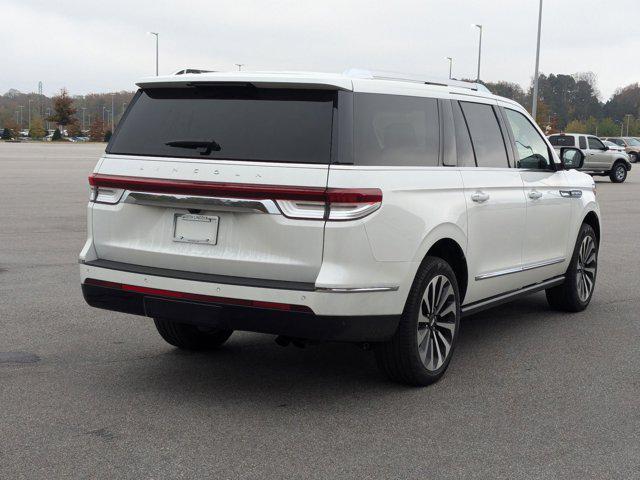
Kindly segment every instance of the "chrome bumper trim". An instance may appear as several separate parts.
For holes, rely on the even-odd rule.
[[[333,293],[358,293],[373,292],[396,291],[399,289],[399,286],[390,286],[386,287],[370,287],[338,288],[316,287],[316,291],[322,292]]]
[[[149,206],[166,207],[190,209],[203,209],[217,211],[226,211],[252,213],[275,214],[280,214],[280,211],[272,200],[243,199],[186,195],[169,194],[129,191],[123,202],[125,203]]]

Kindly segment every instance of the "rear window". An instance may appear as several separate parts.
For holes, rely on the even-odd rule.
[[[573,136],[561,135],[553,135],[549,137],[549,142],[554,146],[564,147],[567,146],[575,146],[575,140]]]
[[[280,89],[257,88],[253,86],[218,86],[212,87],[164,88],[147,89],[140,91],[107,148],[107,153],[118,154],[261,161],[329,164],[330,160],[333,111],[335,92],[318,90]]]

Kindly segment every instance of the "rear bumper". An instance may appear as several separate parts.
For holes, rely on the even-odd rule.
[[[86,283],[82,283],[82,291],[86,302],[93,307],[156,318],[162,318],[187,323],[226,329],[247,331],[326,341],[368,342],[383,341],[392,337],[398,325],[399,315],[338,316],[334,315],[318,315],[312,312],[286,311],[248,306],[232,305],[227,303],[212,301],[196,301],[168,297],[156,292],[145,291],[141,292],[131,291]]]

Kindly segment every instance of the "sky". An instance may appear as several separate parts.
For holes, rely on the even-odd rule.
[[[160,32],[160,74],[168,74],[185,67],[230,70],[239,62],[248,70],[302,70],[340,72],[352,67],[447,77],[449,57],[453,57],[453,77],[476,78],[479,30],[471,24],[483,24],[481,79],[488,81],[507,80],[528,87],[534,74],[539,0],[390,0],[382,2],[374,0],[268,0],[256,1],[238,0],[152,1],[0,0],[0,94],[12,88],[25,92],[37,91],[38,80],[43,82],[45,94],[52,95],[65,86],[72,95],[135,89],[136,80],[155,73],[155,39],[147,31]],[[540,68],[541,73],[571,73],[589,71],[596,73],[602,101],[610,97],[616,88],[640,81],[640,0],[618,0],[614,3],[594,0],[544,0]]]

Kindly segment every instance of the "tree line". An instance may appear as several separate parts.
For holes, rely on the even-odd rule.
[[[29,136],[36,139],[42,138],[53,131],[52,140],[61,140],[64,133],[68,137],[88,136],[92,141],[108,141],[111,135],[112,129],[117,124],[135,93],[126,91],[78,96],[71,96],[64,87],[58,95],[51,97],[34,93],[25,94],[13,89],[0,97],[0,134],[3,139],[17,138],[21,131],[28,130]]]
[[[626,136],[628,131],[628,136],[640,136],[640,83],[635,83],[617,89],[607,101],[601,101],[596,76],[590,72],[569,75],[561,74],[539,75],[539,92],[536,122],[549,133],[564,131],[574,133],[587,133],[602,136]],[[485,85],[494,93],[517,101],[531,112],[533,84],[526,92],[519,84],[508,82],[486,82]]]
[[[536,121],[548,134],[560,131],[595,134],[601,136],[640,136],[640,83],[634,83],[617,89],[607,101],[601,101],[595,74],[588,72],[571,74],[540,74],[539,79],[539,95]],[[30,135],[39,139],[54,127],[59,131],[53,135],[59,139],[64,130],[69,137],[85,135],[96,141],[102,141],[111,135],[112,126],[117,124],[135,92],[125,91],[71,97],[65,88],[59,94],[51,98],[33,93],[25,94],[13,89],[0,97],[0,127],[4,127],[2,138],[11,138],[29,126],[28,118],[30,113]],[[526,90],[517,83],[501,81],[497,82],[483,82],[493,93],[515,100],[530,111],[533,85]]]

